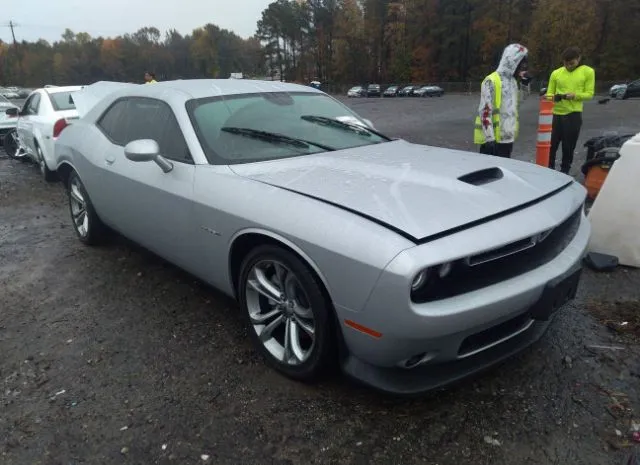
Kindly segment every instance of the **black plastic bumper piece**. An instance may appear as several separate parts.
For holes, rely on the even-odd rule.
[[[343,361],[342,368],[346,375],[358,382],[385,393],[400,396],[416,396],[449,385],[483,371],[511,357],[525,349],[542,337],[549,325],[549,321],[536,321],[524,332],[498,345],[470,357],[451,362],[423,366],[408,370],[399,368],[377,367],[362,361],[350,355]]]

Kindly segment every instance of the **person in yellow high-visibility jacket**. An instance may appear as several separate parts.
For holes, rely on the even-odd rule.
[[[519,96],[518,81],[519,78],[525,85],[530,79],[527,73],[527,62],[528,52],[527,48],[519,44],[510,44],[504,50],[499,64],[496,70],[485,78],[482,83],[480,102],[475,120],[474,143],[479,146],[480,153],[510,158],[514,143],[517,137],[519,128],[518,101]]]
[[[581,50],[576,47],[570,47],[564,51],[562,57],[564,65],[551,73],[546,93],[546,97],[554,100],[549,168],[555,169],[556,151],[562,143],[562,160],[560,170],[568,175],[572,165],[574,153],[581,130],[582,122],[583,102],[593,98],[595,85],[595,70],[587,65],[580,65],[581,57]]]
[[[145,84],[150,84],[157,83],[155,74],[152,72],[147,71],[144,76]]]

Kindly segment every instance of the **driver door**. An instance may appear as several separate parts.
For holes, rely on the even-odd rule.
[[[189,268],[189,264],[198,259],[193,247],[194,240],[193,213],[193,187],[195,167],[183,135],[171,107],[165,102],[152,98],[131,97],[118,100],[97,123],[108,142],[96,161],[99,165],[100,171],[93,181],[98,186],[96,202],[100,210],[121,233],[166,259],[184,268]],[[173,169],[166,173],[154,162],[134,162],[126,158],[124,148],[128,142],[141,139],[154,139],[159,145],[161,155],[172,163]]]

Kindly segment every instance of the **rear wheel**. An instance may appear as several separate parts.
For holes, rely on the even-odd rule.
[[[85,188],[76,172],[72,171],[68,179],[67,188],[71,218],[74,229],[80,241],[88,245],[96,245],[102,243],[106,237],[108,230],[97,215],[90,200]]]
[[[36,146],[36,150],[38,161],[39,168],[43,179],[47,182],[52,182],[56,180],[56,173],[50,170],[47,165],[43,155],[42,150],[39,145]]]
[[[238,289],[239,300],[249,324],[250,337],[269,365],[290,378],[305,381],[311,381],[324,374],[336,359],[336,345],[331,304],[325,296],[316,276],[301,259],[286,249],[272,245],[264,245],[256,248],[248,254],[241,267]]]

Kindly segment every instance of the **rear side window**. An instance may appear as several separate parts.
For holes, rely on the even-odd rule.
[[[63,92],[49,93],[49,97],[55,112],[56,111],[74,110],[76,108],[72,96],[74,92],[72,90],[67,92]]]
[[[134,97],[118,101],[108,109],[98,122],[98,125],[109,139],[116,145],[124,146],[133,140],[148,139],[155,140],[159,145],[161,155],[169,159],[182,162],[191,163],[192,161],[186,142],[173,112],[167,104],[155,99]]]
[[[120,100],[111,106],[103,115],[100,119],[97,124],[102,131],[114,144],[123,146],[126,145],[127,131],[126,113],[127,101],[125,100]]]

